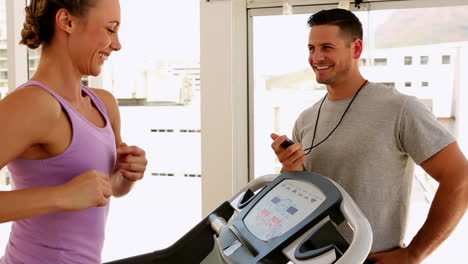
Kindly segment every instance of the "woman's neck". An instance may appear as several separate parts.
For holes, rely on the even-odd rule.
[[[54,49],[50,47],[42,50],[39,64],[35,73],[31,79],[40,81],[44,83],[53,90],[70,102],[74,102],[80,100],[82,96],[81,91],[81,81],[82,75],[77,71],[68,55],[63,52],[55,52],[60,49]]]

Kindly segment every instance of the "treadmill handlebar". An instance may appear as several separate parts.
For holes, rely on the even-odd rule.
[[[210,216],[209,214],[209,221],[213,230],[216,234],[218,237],[223,227],[227,225],[227,223],[224,218],[221,217],[215,214],[211,214]]]
[[[229,200],[230,204],[231,203],[243,193],[248,190],[250,189],[254,193],[258,190],[262,188],[275,180],[279,174],[268,174],[270,175],[266,175],[256,178],[255,180],[251,181],[246,185]]]
[[[335,264],[359,263],[363,263],[371,249],[373,235],[371,227],[367,219],[348,193],[340,186],[333,181],[332,181],[340,191],[343,197],[343,200],[340,207],[341,211],[345,217],[347,221],[353,230],[353,237],[347,252],[353,252],[353,254],[344,254]]]

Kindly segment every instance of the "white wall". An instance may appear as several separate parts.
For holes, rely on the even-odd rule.
[[[246,5],[245,0],[219,1],[211,1],[201,0],[201,62],[200,66],[201,76],[201,115],[202,145],[202,189],[203,215],[205,216],[239,189],[247,183],[248,172],[247,165],[248,158],[247,99],[247,82]]]

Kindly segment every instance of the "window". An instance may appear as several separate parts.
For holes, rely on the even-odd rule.
[[[361,64],[361,66],[367,66],[367,60],[363,58],[361,60],[360,58]]]
[[[38,65],[35,64],[38,63],[38,60],[36,59],[29,59],[29,67],[36,69]]]
[[[446,64],[450,64],[455,58],[458,49],[466,50],[468,41],[465,18],[468,11],[468,6],[421,8],[406,9],[401,6],[390,9],[372,9],[372,4],[379,5],[374,1],[368,1],[372,10],[355,12],[363,25],[365,47],[360,62],[362,75],[373,82],[385,84],[419,99],[424,102],[431,102],[433,113],[438,117],[451,115],[452,95],[455,71],[434,63],[429,68],[429,57],[438,58]],[[294,15],[265,15],[259,12],[252,16],[251,26],[252,30],[251,51],[253,63],[251,74],[253,81],[249,88],[253,97],[250,107],[253,117],[251,132],[253,145],[252,156],[253,177],[279,172],[281,167],[270,147],[271,141],[269,134],[273,132],[290,136],[295,122],[301,112],[322,98],[326,91],[315,80],[315,76],[307,62],[308,52],[304,48],[308,40],[308,30],[306,22],[311,13],[300,14],[298,6]],[[415,189],[424,196],[430,194],[420,190],[435,183],[425,178],[423,170],[416,170]],[[411,217],[408,229],[408,238],[412,237],[419,226],[415,228],[414,219],[427,214],[427,208],[414,208],[415,215]],[[434,255],[428,259],[427,263],[442,263],[442,259]],[[439,248],[437,253],[450,259],[450,251]],[[272,63],[271,54],[275,54],[275,59],[282,64]],[[276,54],[277,50],[288,50],[286,53]],[[414,204],[428,204],[421,199]],[[463,69],[456,69],[460,74],[467,71]],[[275,28],[275,34],[271,34],[271,28]],[[453,243],[452,248],[461,248]],[[304,11],[311,12],[311,8]],[[441,18],[435,20],[430,17]]]
[[[8,63],[7,42],[7,36],[6,13],[6,4],[5,0],[0,0],[0,99],[6,96],[8,89]],[[0,171],[0,184],[2,184],[2,176]]]
[[[324,96],[327,88],[315,81],[315,74],[308,64],[307,59],[309,52],[305,44],[308,40],[309,29],[305,24],[309,15],[298,14],[285,16],[253,16],[253,28],[253,77],[255,82],[253,111],[254,119],[254,177],[260,176],[271,173],[278,173],[281,167],[271,149],[271,140],[269,136],[271,132],[290,135],[296,117],[306,108]],[[271,56],[275,52],[275,60],[283,63],[271,63]],[[279,50],[284,50],[285,46],[289,52],[276,53]],[[276,34],[270,34],[271,28],[275,28]]]
[[[37,69],[39,62],[41,50],[40,46],[39,48],[35,49],[28,49],[28,78],[31,79]]]
[[[442,58],[442,64],[449,64],[451,63],[451,59],[450,55],[443,55]]]
[[[201,220],[201,138],[200,115],[200,54],[199,9],[200,1],[186,0],[157,1],[151,0],[141,0],[137,6],[131,1],[120,1],[122,23],[119,32],[122,49],[112,54],[104,65],[102,76],[102,87],[114,94],[118,101],[122,120],[122,139],[129,144],[137,145],[144,149],[149,160],[145,177],[127,197],[113,200],[107,225],[106,241],[103,252],[103,262],[119,259],[164,248],[172,244]],[[138,29],[143,25],[154,25],[151,29],[151,34],[142,34]],[[128,221],[138,216],[138,224],[128,229]],[[163,216],[163,212],[171,212],[171,214]]]
[[[7,40],[7,32],[6,9],[6,0],[0,0],[0,101],[7,95],[8,91],[8,63]],[[7,223],[0,224],[0,255],[4,255],[3,254],[11,228],[11,222]],[[0,191],[4,191],[11,190],[11,180],[9,172],[6,166],[2,168],[0,166]],[[2,127],[7,124],[0,124]]]
[[[433,111],[436,116],[451,116],[452,94],[453,88],[433,90],[425,89],[409,89],[419,87],[437,87],[438,82],[453,83],[453,72],[436,68],[420,67],[429,64],[430,56],[443,58],[444,63],[450,63],[451,57],[459,47],[465,47],[468,39],[467,34],[458,31],[467,23],[461,22],[468,11],[468,6],[455,7],[394,9],[363,11],[355,12],[363,23],[364,43],[368,45],[361,56],[360,62],[362,75],[374,82],[385,83],[420,99],[433,100]],[[254,102],[252,107],[254,112],[253,136],[254,176],[275,172],[271,169],[275,157],[270,155],[270,139],[263,136],[275,131],[290,136],[294,122],[300,112],[319,98],[325,91],[315,80],[314,73],[303,59],[308,57],[307,51],[303,51],[300,45],[307,42],[308,26],[302,26],[311,14],[296,14],[289,16],[274,15],[268,16],[253,16],[252,24],[253,28],[253,53]],[[423,18],[419,24],[415,22],[414,26],[419,28],[417,32],[428,32],[415,35],[413,30],[408,29],[405,25],[410,17],[418,17],[426,12],[453,14],[457,19],[443,22]],[[271,55],[277,50],[284,50],[286,46],[291,53],[276,55],[276,60],[281,61],[281,65],[271,64]],[[433,25],[432,30],[436,27],[445,38],[435,35],[427,27],[421,26],[425,23]],[[284,39],[266,34],[271,26],[275,28]],[[293,106],[287,105],[285,101],[294,102]],[[402,67],[406,64],[413,67]],[[444,26],[451,30],[443,30]],[[271,44],[276,42],[278,46]]]
[[[423,65],[427,65],[429,61],[429,56],[421,56],[420,59],[420,64]]]
[[[387,58],[375,58],[374,61],[374,66],[386,66],[387,64]]]
[[[412,57],[410,56],[405,56],[404,59],[404,65],[412,65]]]
[[[368,57],[370,53],[377,57],[381,54],[385,54],[389,62],[398,61],[398,58],[412,57],[412,67],[403,67],[389,63],[388,67],[391,68],[391,76],[397,85],[396,89],[403,88],[404,92],[420,99],[430,99],[433,103],[433,113],[438,117],[452,117],[453,91],[457,89],[454,85],[456,81],[455,76],[456,69],[444,67],[441,64],[451,64],[453,57],[458,55],[457,50],[463,50],[467,48],[468,35],[466,31],[466,23],[464,18],[468,10],[468,6],[441,7],[429,7],[421,8],[370,10],[370,20],[378,24],[374,32],[370,31],[373,41],[372,46],[364,50],[363,56]],[[369,78],[377,82],[387,82],[389,77],[389,71],[367,68],[362,69],[363,74],[369,74]],[[448,85],[447,89],[408,89],[406,82],[411,82],[411,87],[418,88],[423,81],[431,84],[430,88],[440,87]],[[442,19],[432,20],[426,17],[419,17],[424,14],[431,14]],[[433,63],[428,68],[430,57],[439,58],[439,63]],[[408,24],[412,16],[419,18]],[[441,18],[441,14],[447,14],[448,17]],[[414,58],[418,58],[419,63],[415,63]]]
[[[89,77],[88,76],[84,76],[81,81],[82,85],[87,86],[89,85]]]

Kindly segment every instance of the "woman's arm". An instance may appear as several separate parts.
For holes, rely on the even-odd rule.
[[[14,92],[0,101],[0,123],[4,125],[0,130],[0,168],[4,167],[9,162],[19,157],[32,146],[50,143],[50,135],[63,114],[60,104],[49,94],[40,87],[29,87]],[[103,205],[108,202],[105,198],[111,195],[111,191],[108,176],[98,172],[90,171],[77,177],[66,184],[59,186],[28,189],[0,192],[0,222],[7,222],[62,210],[80,210],[95,206]]]
[[[88,171],[76,177],[69,182],[63,185],[48,187],[26,189],[0,192],[0,223],[22,219],[58,211],[76,211],[98,206],[103,206],[107,204],[107,198],[111,196],[112,192],[108,175],[95,171]]]
[[[115,137],[117,152],[117,162],[111,177],[111,181],[113,196],[118,197],[125,195],[130,191],[136,181],[140,180],[143,178],[147,163],[145,151],[136,146],[129,146],[125,143],[123,143],[121,136],[121,123],[120,114],[117,101],[110,92],[100,89],[92,89],[101,99],[105,103],[109,116]]]

